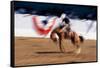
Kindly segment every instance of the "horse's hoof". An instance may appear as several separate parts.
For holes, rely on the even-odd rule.
[[[74,51],[75,54],[80,54],[81,50],[80,48]]]

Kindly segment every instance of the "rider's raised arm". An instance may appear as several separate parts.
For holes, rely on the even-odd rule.
[[[59,18],[59,20],[60,24],[64,24],[63,21],[63,20],[66,16],[65,12],[64,14],[63,12]]]
[[[62,13],[60,17],[61,21],[62,20],[66,17],[66,14]]]

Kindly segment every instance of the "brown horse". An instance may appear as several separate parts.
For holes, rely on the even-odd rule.
[[[53,42],[57,43],[58,40],[59,43],[59,47],[61,52],[64,52],[64,50],[62,46],[62,40],[65,39],[70,39],[73,45],[74,44],[75,45],[77,49],[73,52],[79,54],[81,50],[81,48],[79,44],[83,42],[84,40],[84,38],[83,37],[78,35],[76,32],[72,31],[67,31],[69,30],[61,32],[60,33],[61,28],[59,27],[55,29],[51,32],[50,38],[54,41]],[[57,38],[58,35],[58,39]],[[57,35],[57,36],[56,37],[56,35]]]

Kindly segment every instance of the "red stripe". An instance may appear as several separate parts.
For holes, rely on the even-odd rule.
[[[43,34],[45,35],[49,33],[55,23],[56,19],[56,18],[53,20],[52,25],[48,27],[49,28],[45,30],[45,29],[38,26],[37,24],[38,20],[37,22],[37,16],[34,16],[33,18],[33,22],[35,26],[36,29],[40,35],[44,35]],[[41,21],[41,23],[42,23],[42,22]]]

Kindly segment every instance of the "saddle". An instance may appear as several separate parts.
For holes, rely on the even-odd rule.
[[[57,34],[61,35],[64,39],[66,39],[70,38],[70,30],[71,32],[70,28],[65,28],[67,29],[62,32],[60,32],[61,28],[57,28],[54,30]]]

